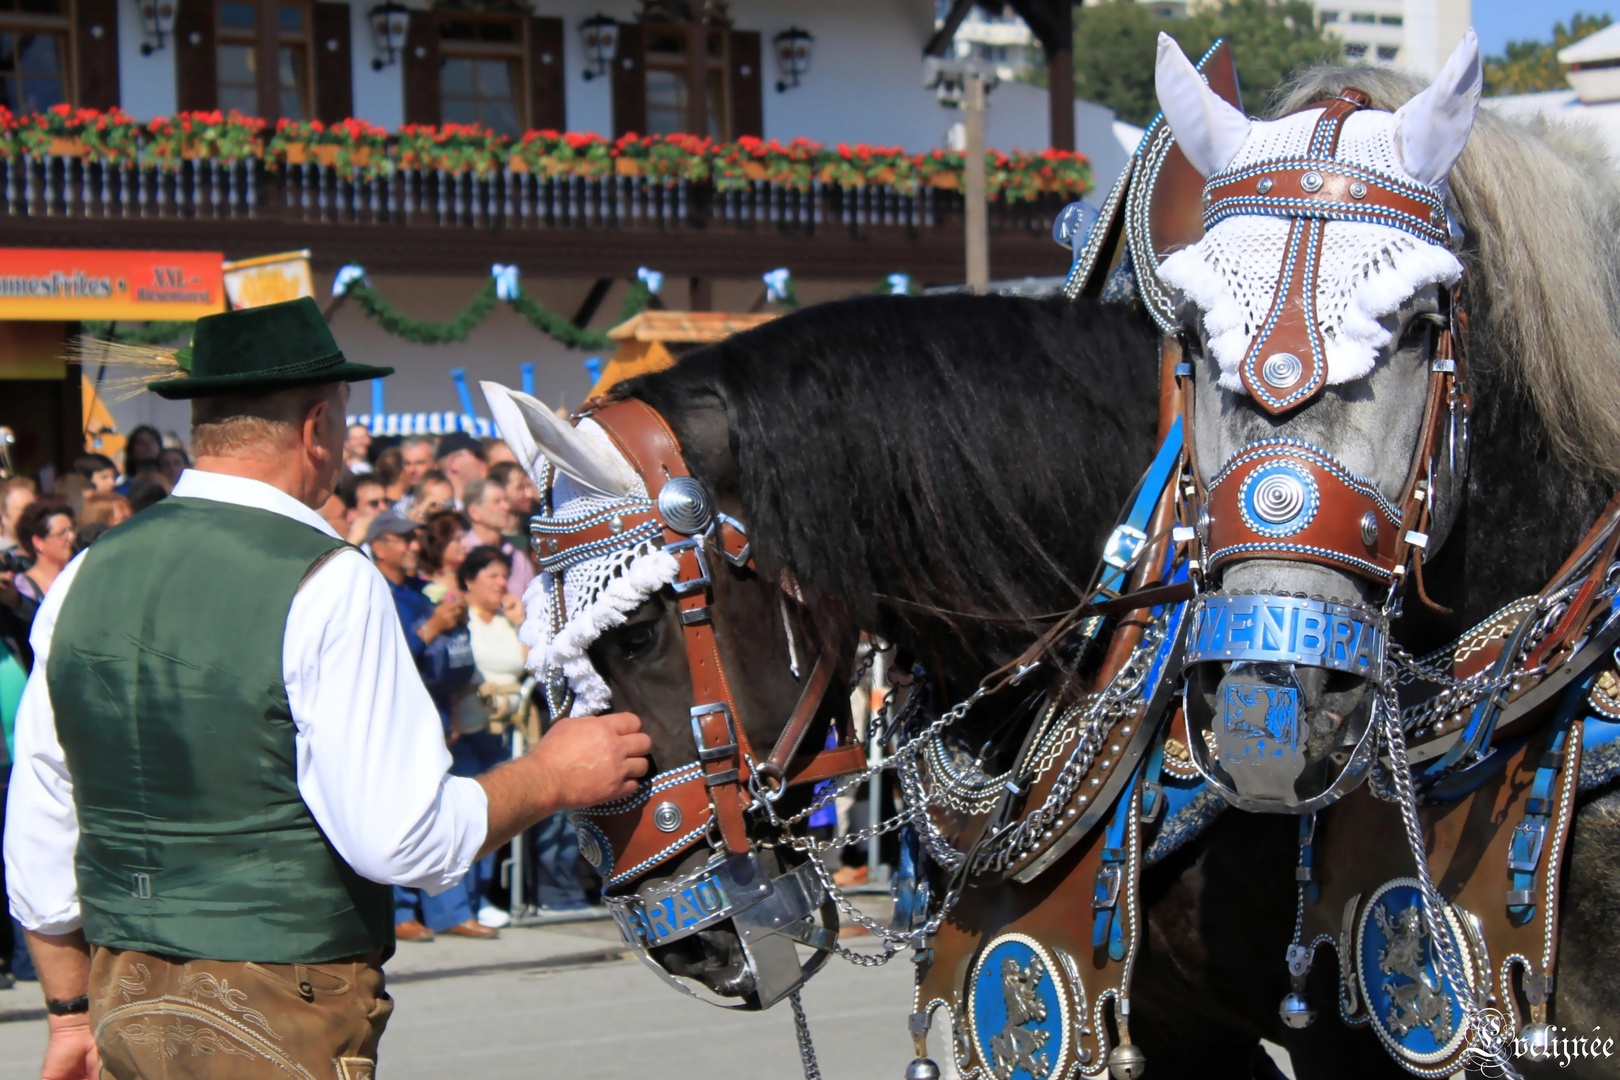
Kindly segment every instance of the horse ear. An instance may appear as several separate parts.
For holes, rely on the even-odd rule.
[[[1406,172],[1421,183],[1436,187],[1443,183],[1466,145],[1478,109],[1482,92],[1482,71],[1477,37],[1470,27],[1433,83],[1395,112],[1396,146]]]
[[[542,455],[575,481],[602,494],[616,498],[627,496],[635,489],[629,464],[616,454],[605,451],[580,434],[574,426],[559,418],[541,402],[531,396],[490,381],[481,381],[481,386],[497,428],[528,474],[538,485],[541,481],[539,463]]]
[[[1157,95],[1163,115],[1187,161],[1202,175],[1207,177],[1228,167],[1253,126],[1246,116],[1216,94],[1170,36],[1161,31],[1159,35],[1155,77]]]

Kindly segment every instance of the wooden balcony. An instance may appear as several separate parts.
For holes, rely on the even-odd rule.
[[[902,271],[927,284],[960,281],[963,271],[961,196],[953,191],[926,187],[912,196],[883,185],[845,187],[817,182],[808,191],[756,180],[745,190],[717,191],[708,185],[684,182],[666,187],[635,176],[546,178],[518,172],[468,173],[406,169],[368,180],[316,162],[270,171],[258,160],[234,162],[184,160],[173,170],[63,155],[19,155],[0,163],[5,188],[0,240],[2,246],[222,250],[229,259],[308,247],[323,270],[354,261],[377,273],[487,273],[492,262],[519,264],[526,277],[630,278],[641,265],[669,274],[738,280],[786,265],[797,278],[864,282]],[[1045,194],[1033,202],[991,203],[991,266],[997,278],[1055,274],[1067,270],[1067,255],[1050,238],[1051,221],[1066,200]]]

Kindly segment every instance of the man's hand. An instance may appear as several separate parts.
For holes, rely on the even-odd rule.
[[[467,620],[467,601],[463,594],[451,591],[435,608],[433,613],[418,629],[417,633],[424,643],[430,643],[439,636],[465,624]]]
[[[535,747],[523,757],[477,778],[489,800],[489,821],[485,844],[479,855],[490,853],[542,818],[561,811],[587,807],[633,794],[639,778],[648,773],[651,739],[641,731],[640,719],[631,713],[566,718],[557,722]]]
[[[100,1074],[99,1054],[87,1014],[76,1014],[71,1016],[49,1017],[49,1040],[41,1071],[41,1080],[99,1080]]]

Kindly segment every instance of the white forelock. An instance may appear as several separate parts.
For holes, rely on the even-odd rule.
[[[1379,322],[1420,289],[1433,284],[1453,285],[1464,268],[1449,250],[1386,225],[1331,221],[1325,225],[1316,295],[1317,315],[1327,363],[1326,383],[1339,384],[1369,375],[1381,350],[1390,343],[1390,331]],[[1290,226],[1286,219],[1256,214],[1229,217],[1215,225],[1198,243],[1172,254],[1159,265],[1158,274],[1167,285],[1180,291],[1200,309],[1210,351],[1220,367],[1222,388],[1243,393],[1239,369],[1247,348],[1272,308]],[[1391,113],[1361,109],[1344,120],[1336,156],[1340,160],[1416,183],[1403,167],[1396,145],[1395,118]],[[1234,170],[1273,159],[1305,155],[1321,109],[1311,109],[1270,122],[1256,122],[1229,167]]]

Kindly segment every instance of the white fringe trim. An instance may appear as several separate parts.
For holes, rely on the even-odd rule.
[[[538,576],[525,593],[526,620],[520,639],[531,648],[528,666],[537,675],[547,667],[563,670],[575,695],[571,716],[591,715],[605,711],[611,704],[610,690],[591,662],[587,650],[607,630],[625,623],[630,613],[679,576],[679,562],[661,548],[633,560],[623,574],[613,580],[586,610],[572,613],[558,634],[546,643],[545,613],[549,602],[544,593],[546,586]]]

